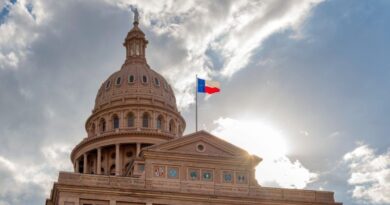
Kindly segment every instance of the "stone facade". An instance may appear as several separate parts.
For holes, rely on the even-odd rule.
[[[94,108],[86,123],[87,136],[72,150],[71,159],[74,166],[74,172],[60,172],[58,182],[54,183],[50,198],[46,200],[46,205],[191,205],[207,205],[211,204],[222,205],[233,204],[280,205],[336,205],[333,192],[260,187],[255,178],[255,167],[263,160],[243,150],[204,131],[200,131],[184,136],[185,122],[177,109],[175,96],[170,86],[164,78],[148,66],[145,56],[147,41],[144,34],[138,26],[137,20],[125,39],[126,59],[121,69],[110,76],[101,86],[97,95]]]

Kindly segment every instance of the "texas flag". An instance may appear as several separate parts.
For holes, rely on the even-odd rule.
[[[198,78],[197,79],[197,91],[200,93],[204,93],[211,94],[215,93],[220,92],[220,83],[215,81],[211,81]]]

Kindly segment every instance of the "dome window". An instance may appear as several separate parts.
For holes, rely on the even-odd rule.
[[[147,83],[148,81],[148,79],[146,75],[143,75],[142,77],[142,81],[143,83]]]
[[[149,126],[149,114],[148,113],[144,113],[142,119],[142,125],[144,128],[148,128]]]
[[[100,121],[99,125],[100,131],[101,132],[105,132],[106,130],[106,121],[102,118]]]
[[[164,83],[164,87],[167,91],[167,88],[168,90],[167,83]]]
[[[107,81],[105,88],[108,89],[110,88],[111,83],[110,79],[109,81]]]
[[[169,127],[169,132],[174,133],[175,131],[175,124],[173,120],[170,120]]]
[[[134,83],[134,79],[135,81],[134,76],[135,75],[129,75],[128,82],[130,83]]]
[[[133,113],[129,113],[127,117],[127,126],[130,127],[134,127],[134,114]]]
[[[113,127],[114,129],[118,129],[119,127],[119,118],[116,114],[113,118]]]
[[[163,116],[161,115],[159,116],[158,117],[156,123],[157,129],[162,130],[163,126]]]
[[[116,85],[120,85],[121,83],[121,77],[118,77],[116,80]]]
[[[159,87],[160,86],[160,82],[158,78],[153,79],[155,80],[155,85]]]
[[[91,126],[90,131],[92,136],[93,135],[97,132],[96,131],[95,128],[96,130],[95,126],[96,127],[94,122]]]

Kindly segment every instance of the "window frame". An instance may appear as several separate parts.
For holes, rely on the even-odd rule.
[[[142,75],[142,82],[143,84],[147,84],[148,82],[148,77],[146,75]],[[146,79],[145,81],[143,80]]]
[[[115,83],[116,86],[120,86],[122,82],[122,78],[120,76],[116,78]],[[119,79],[119,84],[118,82]]]
[[[108,90],[111,86],[111,80],[108,80],[105,84],[105,89]]]
[[[131,74],[128,76],[128,83],[131,84],[135,83],[135,76]],[[130,80],[132,76],[132,79],[133,77],[132,81]]]

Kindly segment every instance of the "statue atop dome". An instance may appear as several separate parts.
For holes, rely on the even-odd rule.
[[[139,22],[139,13],[137,9],[138,8],[131,7],[131,11],[134,13],[134,17],[133,24],[138,24]]]

